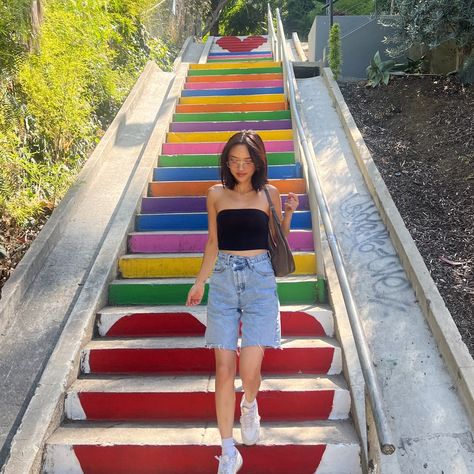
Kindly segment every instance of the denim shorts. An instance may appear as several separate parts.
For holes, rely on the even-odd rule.
[[[207,310],[206,347],[233,350],[237,350],[240,324],[241,322],[241,347],[254,346],[280,348],[281,342],[280,317],[276,281],[269,255],[266,253],[251,257],[245,257],[219,252],[213,273],[210,279]]]

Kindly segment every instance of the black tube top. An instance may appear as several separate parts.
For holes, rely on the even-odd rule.
[[[257,209],[226,209],[220,211],[217,215],[217,224],[218,246],[219,250],[245,250],[268,249],[269,217],[263,210]]]

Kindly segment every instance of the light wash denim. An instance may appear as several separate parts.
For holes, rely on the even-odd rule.
[[[269,255],[265,253],[252,257],[245,257],[219,252],[213,273],[210,279],[207,312],[206,347],[233,350],[237,350],[238,346],[239,328],[241,322],[241,347],[254,346],[280,348],[281,341],[280,317],[276,281]]]

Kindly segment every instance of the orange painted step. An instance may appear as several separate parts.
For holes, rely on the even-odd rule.
[[[258,74],[236,75],[224,75],[212,76],[212,80],[207,76],[191,76],[187,77],[186,82],[215,82],[238,81],[263,80],[277,80],[282,79],[283,75],[282,73],[268,73],[266,74]]]
[[[176,107],[176,113],[197,113],[241,111],[271,111],[288,110],[288,106],[286,102],[277,102],[273,103],[236,103],[228,104],[230,103],[212,104],[178,104]]]
[[[169,182],[151,182],[149,185],[148,196],[201,196],[206,195],[209,188],[213,185],[218,183],[218,181],[199,181]],[[281,194],[285,194],[289,192],[298,193],[302,193],[306,192],[304,179],[284,179],[282,180],[269,180],[269,183],[277,187]]]

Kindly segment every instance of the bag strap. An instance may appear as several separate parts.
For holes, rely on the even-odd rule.
[[[279,224],[279,220],[277,215],[271,198],[267,188],[268,187],[264,186],[264,190],[270,207],[271,213],[272,214],[276,224]]]

